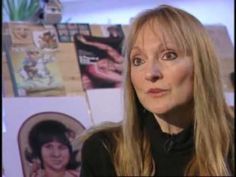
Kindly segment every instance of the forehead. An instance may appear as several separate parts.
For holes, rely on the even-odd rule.
[[[186,36],[181,33],[181,30],[179,26],[174,24],[176,23],[172,21],[166,22],[166,21],[153,18],[143,23],[136,28],[136,32],[133,37],[133,41],[131,45],[131,48],[135,47],[133,46],[139,43],[140,44],[145,45],[144,42],[152,41],[157,42],[166,47],[170,45],[181,51],[185,52],[187,54],[190,50],[190,46],[186,43],[188,43]]]
[[[152,20],[153,21],[147,22],[141,26],[139,30],[137,32],[133,42],[134,46],[133,47],[137,45],[141,45],[144,46],[149,44],[147,43],[155,43],[156,45],[160,44],[166,47],[168,45],[177,45],[171,34],[162,29],[164,28],[158,23]]]
[[[45,143],[46,144],[63,144],[64,146],[64,143],[63,143],[57,139],[53,138],[55,139],[52,139],[52,140]]]

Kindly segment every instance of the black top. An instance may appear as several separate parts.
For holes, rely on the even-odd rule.
[[[150,138],[152,154],[155,162],[156,167],[156,171],[155,176],[183,176],[185,167],[191,158],[193,153],[194,144],[193,137],[193,127],[192,125],[187,128],[178,134],[174,135],[170,135],[161,131],[160,127],[153,115],[148,117],[143,119],[144,125],[147,129],[148,134]],[[100,176],[116,176],[115,170],[111,160],[111,158],[106,148],[104,147],[103,142],[109,144],[106,132],[100,132],[95,134],[86,140],[82,148],[82,160],[81,177]]]

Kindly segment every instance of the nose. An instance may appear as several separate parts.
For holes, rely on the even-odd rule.
[[[158,80],[162,77],[162,75],[160,67],[157,62],[154,62],[150,63],[148,67],[146,72],[145,79],[149,81],[154,82]]]
[[[52,155],[55,157],[59,157],[60,155],[60,150],[56,148],[55,147],[52,151]]]

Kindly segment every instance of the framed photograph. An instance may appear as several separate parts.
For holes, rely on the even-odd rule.
[[[45,176],[56,177],[64,169],[65,174],[77,177],[79,177],[79,172],[81,164],[81,160],[80,153],[81,147],[77,142],[78,146],[74,147],[73,146],[75,140],[78,141],[78,137],[86,128],[77,120],[69,115],[57,112],[43,112],[31,116],[23,123],[19,131],[18,137],[18,141],[20,153],[21,160],[23,169],[24,177]]]

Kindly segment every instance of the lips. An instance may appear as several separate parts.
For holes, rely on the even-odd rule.
[[[154,88],[152,88],[148,90],[147,93],[147,94],[155,97],[159,97],[165,95],[166,94],[168,90],[166,89]]]
[[[59,165],[63,162],[60,160],[52,160],[52,163],[56,165]]]

